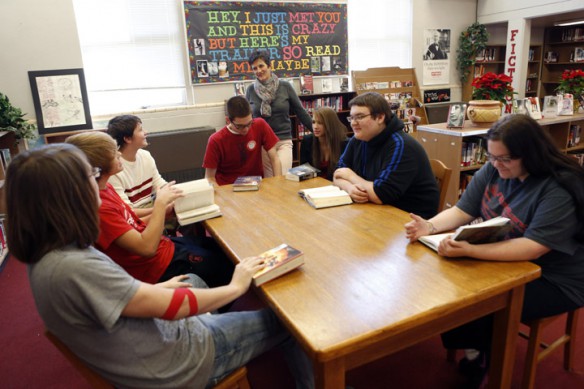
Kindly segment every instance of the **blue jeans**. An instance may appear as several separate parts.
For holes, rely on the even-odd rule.
[[[215,315],[203,315],[199,316],[200,321],[206,326],[211,333],[214,340],[215,352],[213,371],[207,387],[211,387],[227,375],[238,368],[247,364],[247,362],[274,347],[281,347],[283,351],[289,368],[295,379],[297,389],[305,388],[310,389],[314,388],[313,365],[301,348],[281,324],[271,310],[264,309],[257,311],[233,312]]]

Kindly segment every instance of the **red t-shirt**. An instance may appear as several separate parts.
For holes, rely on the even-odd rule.
[[[96,243],[96,247],[125,269],[131,275],[142,282],[156,283],[167,268],[174,254],[174,244],[167,236],[161,236],[156,254],[149,258],[140,256],[118,246],[114,241],[127,232],[134,229],[141,233],[147,226],[119,196],[112,186],[108,183],[105,190],[99,190],[102,203],[99,209],[100,223],[100,233]]]
[[[209,138],[203,163],[203,168],[217,169],[215,178],[218,185],[232,184],[237,177],[256,175],[263,176],[263,169],[261,151],[262,147],[266,150],[272,149],[279,140],[265,120],[261,118],[255,118],[253,123],[246,135],[239,135],[231,133],[226,127],[215,133]]]

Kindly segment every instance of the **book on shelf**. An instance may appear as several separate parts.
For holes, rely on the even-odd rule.
[[[284,243],[265,252],[258,256],[264,258],[264,267],[253,275],[253,282],[255,286],[259,286],[278,277],[295,269],[304,264],[304,260],[303,253],[299,250],[292,247]]]
[[[312,166],[308,162],[303,164],[289,169],[285,176],[286,180],[297,181],[302,181],[313,178],[317,177],[318,173],[320,173],[320,170]]]
[[[220,208],[214,202],[214,189],[207,179],[203,179],[195,180],[174,185],[175,187],[183,191],[183,196],[175,200],[174,207],[178,222],[182,226],[190,224],[211,218],[221,216]]]
[[[312,75],[308,74],[300,76],[301,92],[303,94],[310,94],[314,93],[314,80]]]
[[[423,236],[417,240],[436,251],[438,250],[439,243],[446,237],[452,237],[453,240],[460,241],[466,241],[472,244],[480,244],[496,242],[502,240],[511,229],[510,219],[499,216],[479,223],[461,226],[453,233],[446,233]]]
[[[349,194],[345,191],[334,185],[329,185],[327,186],[304,189],[299,191],[299,195],[303,198],[313,207],[317,209],[350,204],[353,202]]]
[[[321,78],[321,83],[322,93],[332,93],[333,91],[333,80],[330,78],[323,78],[322,80]]]
[[[557,96],[544,96],[544,101],[542,115],[545,118],[553,118],[557,117],[558,113],[558,101]]]
[[[255,191],[259,190],[260,183],[263,177],[260,176],[240,176],[234,181],[233,186],[233,192],[248,191]]]
[[[526,102],[527,114],[532,118],[536,120],[542,119],[542,115],[539,102],[539,98],[535,97],[527,97],[525,98]]]

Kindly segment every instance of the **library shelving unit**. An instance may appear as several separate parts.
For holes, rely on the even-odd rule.
[[[542,55],[542,45],[532,45],[529,49],[528,65],[527,72],[525,88],[525,97],[536,97],[539,89],[539,79],[541,71]]]
[[[299,94],[298,96],[303,106],[310,115],[319,108],[324,107],[329,107],[335,110],[340,120],[347,128],[347,134],[351,136],[352,132],[346,118],[349,114],[348,104],[351,99],[357,95],[352,91],[344,91],[338,92],[314,94]],[[293,166],[298,165],[300,157],[300,144],[304,135],[309,133],[300,122],[296,116],[291,116],[293,129]]]
[[[454,206],[458,200],[461,190],[461,179],[464,175],[478,170],[482,165],[478,164],[463,166],[462,159],[463,143],[471,141],[476,138],[485,136],[489,128],[488,126],[481,127],[473,125],[466,121],[463,128],[447,128],[446,123],[442,123],[418,126],[418,139],[426,151],[430,159],[439,159],[453,171],[446,196],[446,208]],[[549,132],[556,145],[565,153],[584,152],[584,135],[574,144],[570,131],[572,127],[578,125],[584,129],[584,114],[576,114],[568,116],[559,116],[555,118],[537,120],[540,125]]]
[[[421,118],[419,125],[428,124],[427,115],[415,73],[415,69],[411,68],[387,67],[383,68],[372,68],[362,71],[352,71],[352,78],[353,85],[358,95],[367,92],[377,92],[391,99],[391,94],[411,94],[411,108],[415,109],[415,115]],[[403,121],[408,125],[407,115],[404,115]],[[415,132],[415,128],[410,128],[411,132]]]
[[[9,149],[12,157],[14,157],[18,152],[18,146],[14,132],[10,131],[2,131],[0,134],[0,149]],[[3,225],[3,219],[6,212],[5,195],[4,182],[5,184],[5,170],[3,164],[0,168],[0,223]],[[0,227],[0,264],[1,266],[8,254],[8,249],[6,243],[6,237],[3,226]]]
[[[475,64],[472,78],[484,75],[485,73],[492,72],[499,74],[504,72],[505,65],[506,45],[488,45],[483,52],[478,54],[475,60]]]
[[[542,67],[541,74],[541,84],[539,96],[556,95],[556,89],[561,79],[561,76],[564,70],[584,69],[584,58],[581,58],[582,62],[576,62],[575,53],[576,49],[581,49],[584,54],[584,24],[579,25],[562,27],[553,27],[545,29]]]

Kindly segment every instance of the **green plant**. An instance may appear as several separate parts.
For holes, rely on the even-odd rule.
[[[472,68],[474,65],[477,54],[486,49],[486,45],[488,41],[489,36],[485,25],[475,22],[459,35],[459,46],[457,50],[457,69],[461,83],[465,83],[467,80]]]
[[[0,94],[0,130],[5,131],[13,131],[17,139],[28,139],[32,140],[37,138],[37,127],[35,124],[29,123],[24,119],[25,114],[18,108],[12,105],[7,96],[1,93]]]
[[[515,93],[511,84],[512,82],[512,78],[504,74],[497,74],[492,72],[488,72],[482,76],[474,78],[472,85],[473,87],[472,98],[476,100],[490,100],[499,101],[505,104],[507,100],[511,101]]]

